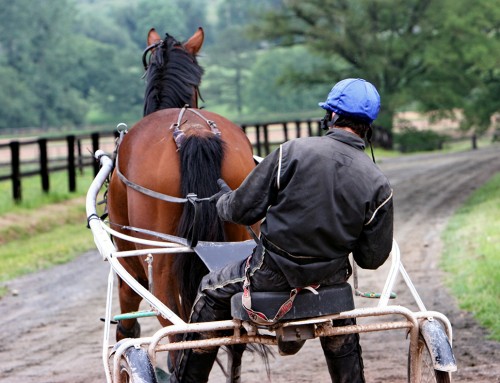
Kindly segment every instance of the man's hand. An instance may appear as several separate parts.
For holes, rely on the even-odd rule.
[[[226,183],[223,179],[219,178],[217,181],[217,183],[222,193],[223,194],[227,193],[233,190],[226,184]]]
[[[217,183],[220,189],[219,192],[212,196],[210,199],[213,202],[217,202],[221,196],[227,193],[232,191],[232,190],[226,183],[223,179],[219,179],[218,178]]]

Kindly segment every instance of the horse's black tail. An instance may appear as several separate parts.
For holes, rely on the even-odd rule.
[[[181,174],[181,195],[185,196],[189,193],[194,193],[200,198],[210,197],[220,191],[216,181],[221,177],[221,170],[224,145],[219,136],[213,135],[203,136],[191,135],[186,137],[180,150]],[[181,237],[188,238],[191,229],[197,230],[197,239],[204,241],[225,241],[223,222],[218,217],[215,203],[205,202],[201,203],[198,219],[198,223],[195,228],[192,227],[194,219],[194,208],[191,203],[187,202],[179,223],[177,235]],[[179,286],[184,312],[189,316],[201,278],[209,272],[203,262],[195,254],[183,254],[175,257],[174,272],[178,276]]]

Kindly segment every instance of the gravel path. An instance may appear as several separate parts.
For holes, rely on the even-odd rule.
[[[487,334],[468,314],[461,311],[443,284],[443,274],[438,268],[441,247],[440,234],[450,216],[472,191],[500,170],[500,153],[497,146],[473,151],[450,154],[430,154],[382,160],[380,165],[391,181],[395,192],[395,237],[400,246],[404,265],[428,308],[442,312],[451,320],[454,331],[454,351],[459,364],[459,371],[453,375],[454,382],[500,382],[500,343],[486,340]],[[79,257],[73,262],[19,278],[7,284],[12,293],[0,300],[2,342],[0,346],[0,382],[52,383],[63,382],[103,382],[104,378],[100,354],[102,323],[99,318],[104,315],[107,265],[96,252],[92,251]],[[402,331],[361,334],[367,382],[405,382],[408,340]],[[315,340],[308,342],[296,356],[278,357],[271,360],[271,382],[325,382],[329,381],[319,342]],[[247,353],[244,358],[243,381],[263,383],[269,381],[259,358]],[[360,272],[360,288],[367,290],[382,289],[387,267],[383,266],[378,272]],[[399,282],[396,289],[398,296],[396,303],[415,309],[413,300]],[[142,322],[143,334],[149,334],[159,327],[155,321],[146,319]],[[224,382],[220,369],[215,367],[209,382]],[[373,301],[356,299],[357,306],[374,305]]]

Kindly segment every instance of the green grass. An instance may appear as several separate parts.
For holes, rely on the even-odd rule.
[[[474,315],[481,325],[489,329],[491,338],[500,341],[500,320],[499,316],[500,308],[500,219],[500,174],[496,174],[489,182],[474,192],[467,202],[460,208],[450,220],[443,234],[444,248],[442,266],[449,273],[447,283],[458,300],[460,308],[470,312]]]
[[[77,188],[76,192],[69,193],[67,173],[63,172],[52,173],[50,176],[50,190],[47,194],[42,191],[41,180],[39,176],[28,177],[22,179],[22,203],[17,203],[13,200],[12,185],[11,181],[0,181],[0,215],[10,212],[18,212],[35,209],[42,206],[50,204],[57,203],[80,196],[84,196],[93,178],[93,174],[90,168],[86,168],[83,175],[78,175],[76,184]]]
[[[86,251],[95,247],[90,230],[85,229],[85,220],[82,218],[80,223],[72,223],[52,228],[52,230],[30,236],[29,241],[25,239],[20,239],[9,242],[1,246],[0,253],[0,282],[4,282],[15,277],[67,262]]]
[[[42,193],[39,176],[23,179],[23,202],[17,205],[13,200],[10,191],[10,182],[0,182],[0,241],[0,297],[8,293],[8,288],[4,283],[13,278],[58,264],[70,261],[83,252],[95,248],[90,230],[86,229],[86,218],[84,197],[93,177],[90,169],[86,169],[85,174],[78,176],[77,183],[77,191],[73,193],[68,192],[67,174],[63,172],[51,175],[51,191],[47,193]],[[62,206],[63,201],[73,200],[77,200]]]

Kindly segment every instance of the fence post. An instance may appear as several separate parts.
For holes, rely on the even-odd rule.
[[[269,134],[268,129],[268,124],[265,124],[263,125],[264,139],[265,155],[267,156],[270,152]]]
[[[257,155],[261,157],[262,157],[262,152],[260,136],[260,125],[256,123],[255,128],[256,141],[257,151]]]
[[[310,121],[308,118],[307,123],[308,136],[313,136],[312,125],[311,119]]]
[[[22,198],[21,178],[20,167],[20,145],[19,141],[11,141],[9,144],[11,151],[11,169],[12,189],[13,197],[16,202],[21,202]]]
[[[284,142],[288,141],[288,133],[287,122],[283,122],[282,127],[283,125],[284,141]]]
[[[81,176],[84,172],[83,156],[82,153],[81,140],[79,137],[76,141],[78,157],[78,167],[79,173]]]
[[[68,160],[67,167],[68,172],[69,190],[71,192],[76,192],[76,179],[75,158],[75,154],[74,150],[75,146],[75,135],[68,135],[67,138]]]
[[[40,173],[42,186],[42,190],[46,193],[49,192],[50,186],[48,166],[47,139],[43,138],[39,138],[38,142],[40,154],[39,160],[40,164]]]
[[[92,153],[93,163],[92,161],[93,167],[94,177],[98,175],[99,169],[99,163],[98,161],[94,159],[95,152],[99,149],[99,138],[100,136],[98,132],[95,132],[91,134],[92,148]]]
[[[322,136],[323,132],[322,125],[321,121],[317,121],[317,134],[318,136]]]
[[[296,129],[296,136],[297,138],[301,137],[301,130],[300,121],[295,121]]]

